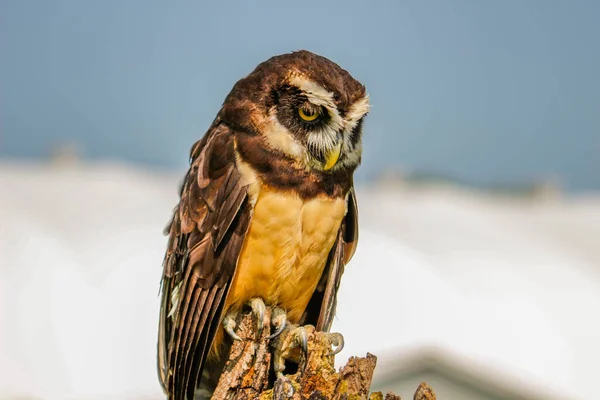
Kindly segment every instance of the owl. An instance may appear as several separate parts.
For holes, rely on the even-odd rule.
[[[284,331],[298,338],[294,342],[306,347],[306,325],[314,325],[317,330],[329,332],[336,307],[336,296],[344,268],[355,252],[358,238],[357,202],[352,177],[361,161],[363,121],[369,110],[369,99],[364,86],[333,61],[308,51],[297,51],[269,58],[235,84],[208,130],[191,148],[189,168],[182,184],[179,200],[167,229],[168,243],[163,265],[158,343],[158,366],[160,381],[169,399],[187,399],[208,397],[220,374],[228,341],[239,339],[235,332],[235,316],[247,305],[256,314],[260,331],[266,306],[272,308],[273,340]],[[276,374],[281,375],[285,366],[282,349],[277,349],[273,364]],[[344,342],[340,334],[328,333],[339,351]]]

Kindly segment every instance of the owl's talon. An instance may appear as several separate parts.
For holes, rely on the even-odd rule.
[[[235,319],[236,319],[237,313],[229,313],[224,317],[223,322],[223,326],[225,330],[229,335],[231,337],[235,340],[242,340],[234,331],[237,325]]]
[[[285,333],[280,336],[275,343],[275,348],[273,360],[273,368],[276,376],[281,377],[283,372],[285,369],[285,361],[288,359],[299,363],[300,358],[305,357],[308,351],[308,336],[307,329],[303,326],[288,326],[284,329]],[[302,352],[297,352],[300,348]]]
[[[284,330],[287,324],[287,315],[285,311],[279,308],[274,307],[272,313],[271,321],[275,329],[274,333],[269,336],[270,341],[275,338],[281,334]]]
[[[328,353],[327,356],[333,356],[341,352],[344,347],[345,342],[343,337],[342,334],[338,333],[326,333],[325,335],[326,337],[330,342],[335,347],[332,352]]]
[[[264,326],[264,320],[266,309],[266,307],[263,300],[259,298],[252,298],[248,303],[252,310],[252,313],[256,316],[257,320],[257,329],[259,338]],[[239,313],[236,311],[229,311],[225,316],[222,323],[225,330],[234,340],[243,340],[240,336],[235,333],[235,330],[237,326],[236,319]]]
[[[254,314],[257,318],[257,331],[259,337],[264,327],[264,317],[266,309],[265,303],[262,299],[257,297],[250,300],[248,304],[249,304]]]
[[[298,333],[301,347],[305,355],[308,353],[308,335],[306,329],[302,328],[300,328]]]

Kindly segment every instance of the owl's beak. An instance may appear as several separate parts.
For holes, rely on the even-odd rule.
[[[334,148],[326,155],[325,159],[325,163],[323,168],[324,170],[328,170],[332,168],[336,164],[340,157],[341,153],[342,146],[342,142],[343,141],[339,140]]]

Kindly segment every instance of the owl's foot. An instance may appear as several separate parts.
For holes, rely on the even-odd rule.
[[[342,334],[338,333],[324,333],[324,335],[331,344],[335,347],[332,352],[329,353],[328,356],[332,356],[337,354],[341,352],[344,347],[344,338]]]
[[[259,338],[264,326],[264,319],[266,307],[263,300],[259,298],[252,298],[248,303],[257,319],[257,331]],[[223,320],[223,326],[226,332],[235,340],[243,340],[235,333],[236,323],[236,319],[238,315],[238,311],[231,311],[226,314]]]
[[[280,335],[284,330],[287,324],[287,316],[286,312],[282,309],[277,307],[273,307],[271,315],[271,324],[273,325],[274,331],[269,337],[270,340],[274,339]]]
[[[235,340],[243,340],[235,333],[236,323],[236,318],[238,314],[238,312],[234,311],[229,311],[225,316],[222,322],[224,330],[228,333],[231,338]]]
[[[275,344],[275,349],[273,361],[273,367],[278,379],[283,379],[283,372],[285,369],[285,360],[291,360],[297,363],[299,362],[301,356],[306,355],[308,348],[308,334],[305,326],[292,326],[288,325],[286,329],[285,328]]]
[[[308,328],[314,331],[314,327],[310,325],[302,326],[288,325],[283,331],[280,337],[274,343],[275,348],[273,362],[273,367],[277,377],[282,379],[285,368],[285,361],[289,360],[299,364],[301,357],[306,357],[308,350]],[[324,336],[327,341],[334,347],[330,353],[326,354],[328,356],[333,356],[341,352],[344,346],[344,339],[341,333],[329,333],[323,332],[319,334]]]

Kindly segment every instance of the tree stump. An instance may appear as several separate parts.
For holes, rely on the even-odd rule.
[[[306,356],[301,355],[297,370],[275,381],[271,363],[272,353],[269,337],[271,330],[270,319],[271,311],[268,307],[265,313],[264,328],[259,338],[256,331],[257,321],[252,312],[238,315],[236,332],[243,340],[233,341],[228,359],[211,400],[248,400],[252,399],[269,400],[300,399],[321,400],[400,400],[400,397],[390,392],[384,396],[381,392],[370,393],[371,382],[377,359],[374,355],[368,353],[365,357],[351,357],[346,365],[337,372],[334,365],[334,356],[329,355],[331,351],[331,344],[323,333],[317,332],[311,327],[307,327],[308,335],[308,351]],[[434,391],[425,383],[421,383],[412,400],[436,400]]]

